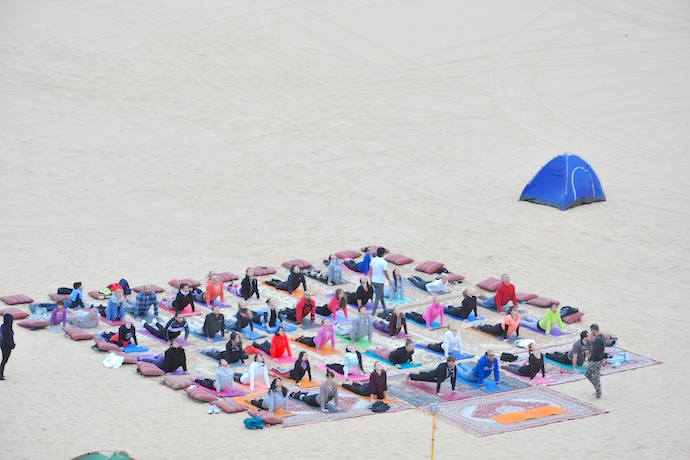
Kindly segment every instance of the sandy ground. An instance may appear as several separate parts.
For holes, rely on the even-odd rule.
[[[331,251],[377,242],[415,257],[440,259],[474,280],[508,271],[518,286],[556,297],[587,312],[586,318],[619,335],[623,346],[664,361],[664,365],[609,376],[603,379],[604,397],[595,402],[588,381],[558,386],[557,390],[607,409],[609,414],[481,439],[441,421],[436,437],[437,459],[510,457],[540,445],[563,458],[678,458],[690,452],[684,408],[689,408],[686,328],[680,328],[688,261],[690,108],[690,5],[684,1],[524,1],[520,2],[324,1],[236,2],[220,1],[1,0],[0,5],[0,239],[4,242],[0,264],[0,294],[26,292],[41,300],[57,287],[81,279],[88,289],[125,276],[132,281],[165,284],[172,276],[203,276],[209,269],[241,271],[250,264],[276,264],[292,256],[318,260]],[[293,428],[248,433],[238,416],[207,416],[204,407],[129,372],[107,370],[99,364],[103,356],[54,334],[16,331],[17,345],[0,388],[0,458],[65,458],[94,449],[125,449],[139,458],[220,458],[250,452],[258,458],[305,457],[343,459],[356,455],[416,459],[428,457],[431,420],[415,411]],[[609,201],[564,212],[517,201],[521,189],[545,161],[562,151],[578,152],[596,168]]]

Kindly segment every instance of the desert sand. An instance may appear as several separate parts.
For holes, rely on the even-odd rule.
[[[229,2],[217,0],[124,2],[83,0],[0,1],[0,239],[0,294],[26,293],[41,301],[57,287],[81,279],[88,291],[124,276],[135,284],[188,276],[202,278],[210,269],[240,272],[249,265],[274,265],[296,256],[318,261],[332,251],[376,243],[419,259],[439,259],[467,276],[469,283],[508,271],[515,283],[584,309],[586,324],[596,321],[627,348],[663,361],[661,365],[603,377],[603,398],[597,401],[587,380],[557,386],[555,390],[594,404],[610,413],[482,439],[439,421],[435,459],[539,457],[539,446],[562,458],[682,458],[690,452],[685,411],[688,406],[684,284],[687,280],[690,195],[690,5],[685,1],[368,2],[352,1]],[[102,355],[57,334],[16,329],[16,346],[0,386],[0,459],[68,458],[92,450],[124,449],[138,459],[229,458],[351,458],[355,456],[407,459],[428,458],[431,418],[417,410],[305,426],[248,432],[240,415],[207,416],[205,407],[127,369],[110,370],[101,366]],[[547,160],[566,150],[589,160],[601,179],[608,201],[564,211],[517,201],[522,188]]]

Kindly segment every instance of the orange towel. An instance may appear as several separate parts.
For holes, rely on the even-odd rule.
[[[492,419],[500,423],[505,425],[522,422],[528,420],[546,417],[554,415],[563,414],[567,412],[564,408],[548,405],[517,412],[513,412],[492,416]]]

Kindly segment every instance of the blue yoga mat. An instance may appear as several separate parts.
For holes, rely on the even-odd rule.
[[[391,299],[387,297],[384,297],[386,303],[393,305],[397,305],[409,302],[413,300],[409,297],[404,297],[401,299]]]
[[[336,318],[335,322],[338,323],[349,323],[351,320],[348,318],[346,318],[342,310],[338,310],[336,314]],[[328,316],[324,316],[317,313],[315,317],[322,319],[326,319],[332,322],[333,322],[333,318],[332,314]]]
[[[441,328],[441,326],[440,322],[433,320],[430,324],[430,330],[433,329],[437,329]],[[415,320],[408,317],[406,317],[406,320],[411,321],[416,324],[422,327],[426,328],[426,323],[424,322],[421,323]]]
[[[122,347],[122,351],[126,353],[134,353],[145,352],[149,350],[148,348],[142,346],[130,345],[126,347]]]
[[[297,330],[297,327],[292,325],[287,324],[280,322],[278,322],[279,326],[274,327],[272,328],[268,327],[268,328],[261,324],[257,323],[252,323],[254,324],[254,328],[257,329],[273,334],[277,331],[278,327],[282,326],[285,329],[286,333],[289,332],[293,332]]]
[[[223,308],[229,308],[233,306],[229,304],[222,304],[218,303],[216,304],[212,303],[210,308],[212,308],[215,306],[217,306],[222,309]],[[195,304],[201,306],[205,308],[208,308],[206,302],[203,302],[195,301]]]
[[[474,354],[453,352],[452,355],[458,360],[468,359],[474,357]],[[444,356],[444,354],[443,353],[432,350],[420,344],[415,344],[415,348],[429,352],[440,356]]]
[[[209,341],[214,342],[220,342],[224,340],[222,336],[218,333]],[[206,341],[206,337],[205,335],[194,332],[190,332],[190,334],[205,341]]]
[[[264,337],[264,335],[260,333],[251,331],[247,325],[241,332],[242,336],[250,340],[254,340],[259,338]]]
[[[362,354],[379,361],[393,367],[398,367],[390,361],[384,359],[377,355],[372,351],[367,351]],[[407,369],[419,367],[423,365],[420,363],[416,363],[405,363],[400,366],[401,369]]]
[[[491,393],[499,391],[491,375],[482,382],[471,381],[461,377],[460,372],[460,365],[455,365],[458,372],[457,377],[458,382],[476,389],[487,393]],[[485,388],[481,390],[480,386],[484,384]]]
[[[445,309],[444,308],[444,313],[449,316],[457,320],[467,322],[471,322],[478,321],[486,319],[483,315],[479,315],[475,317],[474,313],[470,313],[467,318],[468,319],[463,319],[457,316],[451,314]]]
[[[553,360],[544,356],[544,360],[549,363],[568,370],[572,370],[572,365],[567,365]],[[584,373],[586,371],[583,366],[578,366],[578,370],[580,373]]]
[[[480,307],[485,308],[497,312],[497,308],[492,298],[486,297],[480,297],[482,304],[476,304]],[[508,314],[508,309],[513,305],[509,304],[502,307],[502,313]],[[522,314],[527,313],[527,310],[522,309],[518,309],[518,313]]]

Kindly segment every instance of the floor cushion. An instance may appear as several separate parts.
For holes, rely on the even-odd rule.
[[[535,298],[539,296],[538,295],[529,293],[518,292],[516,295],[518,302],[525,302]]]
[[[500,286],[501,280],[497,278],[493,277],[489,277],[484,280],[477,283],[478,287],[487,291],[493,292],[497,291],[498,287]]]
[[[218,397],[208,392],[195,387],[189,387],[185,389],[185,391],[189,397],[198,401],[205,402],[212,402],[217,401]]]
[[[12,295],[0,297],[0,300],[6,304],[11,305],[25,304],[35,302],[32,298],[27,296],[23,294],[15,294],[17,295]]]
[[[7,307],[9,308],[0,309],[0,316],[1,316],[8,313],[12,315],[14,320],[22,320],[30,316],[28,312],[25,311],[15,307]]]
[[[558,301],[551,299],[543,297],[538,296],[527,301],[528,304],[542,308],[547,308],[551,307],[552,304],[557,303],[558,303]]]
[[[262,419],[264,423],[270,425],[274,425],[281,424],[284,420],[280,417],[275,415],[271,415],[270,413],[263,411],[260,412],[255,410],[249,409],[248,412],[250,416],[254,417],[258,417]]]
[[[396,265],[405,265],[413,262],[413,259],[409,257],[402,254],[391,254],[387,256],[386,255],[385,260]]]
[[[464,281],[465,277],[465,276],[460,274],[454,273],[448,273],[448,281],[451,282],[455,282],[455,283]]]
[[[142,292],[144,291],[146,286],[150,286],[154,293],[162,293],[166,290],[165,289],[157,285],[153,284],[150,284],[146,285],[142,285],[134,287],[132,290],[137,293]]]
[[[231,398],[222,398],[214,402],[215,406],[227,413],[235,413],[245,411],[247,410],[247,407],[243,405],[238,403]]]
[[[98,340],[94,339],[95,344],[97,348],[101,351],[120,351],[120,347],[117,344],[103,340]]]
[[[219,273],[214,274],[219,280],[220,281],[224,283],[237,280],[239,279],[238,276],[230,272],[223,272]]]
[[[182,283],[183,284],[184,283],[191,287],[197,287],[201,285],[201,282],[197,280],[187,278],[185,279],[173,279],[169,281],[169,284],[174,287],[179,289]]]
[[[143,361],[138,361],[137,366],[139,373],[144,376],[160,376],[164,375],[164,371],[154,364]]]
[[[421,263],[414,268],[418,271],[429,274],[436,274],[445,264],[435,261],[428,260]]]
[[[68,327],[64,330],[70,338],[76,341],[89,340],[95,336],[93,334],[83,330],[83,329],[75,327]]]
[[[88,293],[91,298],[99,300],[103,300],[106,299],[106,296],[102,293],[98,291],[89,291]]]
[[[345,260],[350,259],[355,259],[361,256],[363,254],[359,251],[355,250],[347,250],[343,251],[335,252],[335,256],[339,259]]]
[[[162,381],[166,385],[174,390],[178,390],[186,388],[194,384],[194,378],[189,375],[164,375]]]
[[[51,293],[50,295],[49,293],[49,298],[55,302],[62,301],[66,300],[69,296],[70,295],[64,294]]]
[[[294,260],[289,260],[282,263],[283,268],[291,269],[292,265],[297,265],[302,269],[310,268],[312,265],[311,263],[303,259],[292,259]]]
[[[581,321],[581,319],[584,314],[582,311],[578,311],[578,312],[562,317],[562,321],[568,324],[570,324]]]
[[[253,269],[255,276],[262,276],[274,274],[276,273],[276,269],[271,267],[262,266],[258,266],[253,268]]]
[[[32,320],[24,319],[26,320],[19,321],[18,320],[17,325],[33,330],[46,328],[50,324],[46,321],[40,320]]]

